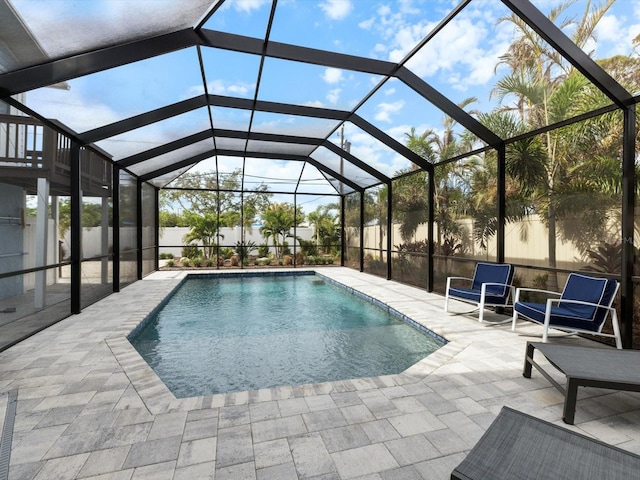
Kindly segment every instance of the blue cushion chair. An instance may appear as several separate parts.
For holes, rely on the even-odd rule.
[[[570,334],[584,333],[614,338],[618,349],[622,348],[621,336],[616,312],[612,305],[619,287],[619,283],[613,279],[593,277],[577,273],[571,273],[561,294],[556,292],[527,288],[517,288],[514,300],[514,310],[512,320],[512,330],[515,331],[518,317],[522,316],[536,323],[543,325],[542,341],[546,343],[550,327]],[[547,299],[546,303],[536,303],[520,301],[521,292],[536,292],[557,297]],[[611,317],[614,334],[602,333],[602,329],[608,317]]]
[[[479,321],[483,322],[484,307],[502,307],[507,306],[513,289],[512,283],[515,269],[511,264],[505,264],[477,263],[473,278],[461,277],[447,277],[444,311],[448,312],[450,298],[477,305],[473,311],[479,308]],[[463,280],[468,287],[453,286]]]

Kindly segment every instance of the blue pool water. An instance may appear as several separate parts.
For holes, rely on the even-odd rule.
[[[284,276],[188,278],[157,313],[129,340],[177,398],[200,395],[382,375],[399,373],[439,348],[443,344],[372,303],[314,275],[290,275]]]

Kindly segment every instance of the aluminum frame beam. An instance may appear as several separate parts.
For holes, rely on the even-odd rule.
[[[309,157],[291,154],[285,155],[261,152],[241,151],[218,149],[211,150],[198,154],[166,167],[150,172],[139,177],[142,182],[150,180],[154,178],[194,164],[217,155],[237,157],[244,157],[285,160],[308,162],[322,172],[326,173],[337,180],[348,185],[360,193],[366,188],[359,185],[330,168]]]
[[[90,74],[168,53],[185,48],[194,46],[200,43],[200,38],[194,30],[189,28],[150,38],[96,50],[56,60],[0,75],[0,98],[9,96]]]

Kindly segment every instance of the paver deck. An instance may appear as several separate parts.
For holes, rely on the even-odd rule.
[[[14,425],[9,471],[9,479],[69,479],[80,478],[100,480],[165,479],[344,479],[377,480],[404,479],[447,479],[505,405],[562,426],[563,397],[542,377],[527,379],[522,376],[526,341],[536,338],[512,333],[509,325],[487,326],[471,316],[444,314],[444,297],[346,268],[320,268],[319,273],[376,298],[449,340],[447,345],[401,374],[188,398],[176,399],[124,337],[183,279],[185,272],[159,271],[9,349],[0,354],[0,392],[17,392],[17,410]],[[640,393],[582,388],[574,430],[633,452],[640,453]],[[551,340],[574,345],[591,344],[583,338]],[[518,333],[538,333],[539,325],[521,327]],[[469,305],[453,304],[452,310],[464,311]],[[499,317],[488,313],[485,320]]]

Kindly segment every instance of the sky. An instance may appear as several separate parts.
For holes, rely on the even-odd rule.
[[[273,41],[394,62],[402,61],[458,2],[449,0],[279,0],[270,36]],[[27,105],[47,117],[58,119],[79,133],[204,93],[204,88],[196,48],[188,48],[140,62],[68,81],[68,89],[43,88],[27,93]],[[403,144],[412,128],[418,133],[430,130],[442,131],[443,113],[397,79],[387,80],[371,74],[266,58],[258,91],[258,99],[351,111],[377,86],[375,93],[355,113]],[[406,63],[407,68],[457,104],[472,96],[478,99],[468,107],[478,112],[489,112],[499,104],[490,91],[507,70],[498,62],[513,38],[513,24],[499,20],[511,13],[499,0],[472,0],[462,13],[437,34]],[[45,51],[52,56],[65,56],[74,45],[93,45],[121,39],[133,32],[161,31],[174,22],[193,27],[209,4],[206,0],[175,1],[169,0],[13,0],[14,7],[25,19]],[[256,92],[260,57],[203,47],[202,54],[208,93],[252,99]],[[210,120],[204,108],[98,143],[117,160],[207,128]],[[596,29],[597,42],[591,41],[584,49],[596,59],[633,52],[632,39],[640,34],[640,0],[617,0]],[[271,7],[271,0],[238,0],[225,2],[205,24],[203,28],[259,38],[264,36]],[[250,159],[246,161],[247,181],[274,180],[272,190],[292,188],[300,177],[308,191],[331,192],[315,169],[298,163]],[[337,145],[348,139],[352,153],[389,176],[411,166],[408,161],[351,123],[346,123],[342,139],[338,129],[329,138]],[[252,120],[255,131],[324,137],[339,126],[334,122],[260,113]],[[247,112],[215,107],[212,112],[216,127],[246,129],[250,120]],[[242,159],[219,157],[218,166],[221,174],[242,166]],[[313,156],[337,169],[340,158],[323,148]],[[582,14],[588,0],[577,0],[564,17]],[[532,3],[546,13],[559,2],[547,0],[536,0]],[[205,161],[193,169],[200,172],[215,168],[214,161]],[[365,182],[370,180],[354,169],[347,172]],[[69,19],[80,23],[71,29]]]

